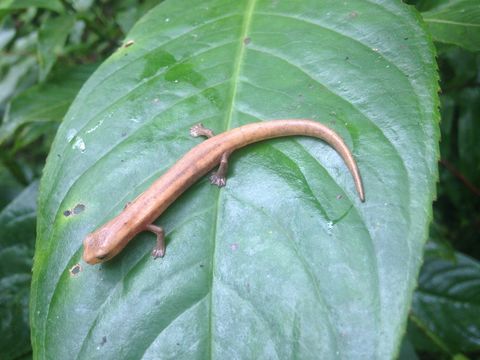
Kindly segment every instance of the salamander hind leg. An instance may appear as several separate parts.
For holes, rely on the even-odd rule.
[[[204,136],[208,138],[210,138],[214,136],[214,134],[212,130],[207,128],[203,126],[204,125],[200,123],[195,125],[190,128],[190,135],[194,137]]]
[[[160,227],[152,224],[146,226],[146,230],[153,232],[157,237],[156,241],[156,245],[153,250],[152,253],[153,258],[155,259],[159,257],[163,257],[165,254],[165,236],[163,228]]]
[[[210,176],[210,180],[212,184],[219,186],[217,187],[222,187],[226,185],[226,177],[228,169],[228,158],[230,154],[231,153],[224,153],[221,158],[219,167],[216,172],[215,172]]]

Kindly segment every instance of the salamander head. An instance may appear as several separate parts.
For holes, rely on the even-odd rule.
[[[83,260],[90,264],[95,264],[109,260],[120,251],[110,245],[113,243],[109,240],[109,236],[111,232],[101,228],[96,231],[87,235],[83,242],[84,245]]]

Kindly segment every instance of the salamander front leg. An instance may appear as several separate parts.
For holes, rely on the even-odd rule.
[[[160,227],[152,224],[146,226],[146,230],[153,232],[157,237],[156,241],[156,245],[152,252],[152,255],[154,259],[155,259],[159,257],[163,257],[165,254],[165,237],[163,228]]]
[[[203,126],[204,125],[200,123],[195,125],[190,128],[190,135],[194,137],[204,136],[208,138],[210,138],[214,136],[214,134],[212,130],[207,128]]]
[[[220,164],[218,170],[211,175],[210,178],[211,183],[220,187],[226,186],[226,176],[228,169],[228,158],[231,153],[224,153],[221,158]],[[195,137],[204,136],[210,138],[214,136],[213,130],[207,128],[202,125],[204,124],[199,123],[190,128],[190,132],[191,136]]]
[[[219,167],[216,172],[215,172],[210,176],[210,180],[212,184],[219,186],[217,187],[222,187],[226,185],[226,177],[228,169],[228,158],[230,154],[230,153],[227,152],[223,154],[221,158]]]

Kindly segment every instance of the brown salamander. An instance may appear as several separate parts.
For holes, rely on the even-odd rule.
[[[352,175],[360,200],[364,202],[364,191],[360,175],[355,161],[350,151],[339,135],[327,127],[315,121],[300,119],[289,119],[253,123],[236,128],[215,136],[212,131],[199,124],[191,128],[190,132],[192,136],[206,136],[208,139],[190,150],[164,174],[132,202],[128,204],[121,213],[85,238],[83,257],[87,263],[93,264],[108,260],[120,252],[132,238],[142,231],[150,231],[156,234],[157,242],[152,254],[154,258],[162,257],[165,252],[164,230],[152,223],[155,219],[190,186],[209,171],[216,165],[220,164],[218,169],[210,178],[212,183],[223,187],[226,183],[226,176],[228,165],[228,157],[235,150],[255,142],[278,137],[301,135],[319,138],[327,142],[341,155]]]

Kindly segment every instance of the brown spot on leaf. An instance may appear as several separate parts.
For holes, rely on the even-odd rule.
[[[78,204],[74,207],[73,212],[74,213],[72,214],[77,215],[84,211],[85,209],[85,205],[83,204]]]
[[[249,37],[245,37],[243,41],[244,44],[247,45],[251,42],[251,38]]]
[[[84,204],[78,204],[72,209],[68,209],[63,212],[63,215],[66,217],[73,215],[77,215],[84,211],[86,207]]]
[[[79,265],[78,263],[74,265],[69,271],[69,272],[71,276],[75,276],[79,274],[80,273],[82,269],[80,263]]]
[[[100,341],[100,346],[102,346],[107,343],[107,337],[105,336],[103,336],[101,342]]]

